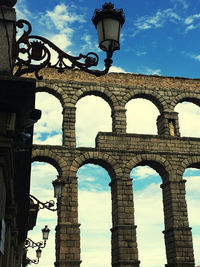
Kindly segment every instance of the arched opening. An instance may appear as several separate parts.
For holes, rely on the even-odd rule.
[[[109,186],[110,177],[107,171],[103,168],[98,165],[90,164],[86,164],[79,168],[77,175],[78,177],[78,188],[79,210],[79,221],[81,224],[81,253],[82,267],[98,267],[111,266],[111,234],[110,229],[112,225],[111,212],[111,195]]]
[[[40,93],[36,93],[36,101],[35,106],[36,108],[41,110],[42,111],[42,115],[40,120],[34,125],[34,130],[33,143],[36,144],[62,145],[62,107],[60,102],[57,98],[50,94],[45,92],[38,92]]]
[[[199,166],[197,170],[197,168],[187,168],[183,174],[183,178],[186,179],[186,199],[187,203],[188,211],[189,226],[192,227],[193,245],[194,250],[195,266],[199,266],[200,264],[200,257],[199,253],[200,249],[200,223],[199,219],[200,205],[200,170]]]
[[[148,134],[157,134],[157,130],[156,121],[159,114],[159,110],[150,100],[138,98],[137,99],[133,99],[129,101],[126,105],[127,113],[126,111],[127,121],[127,133]]]
[[[133,192],[134,196],[135,218],[136,223],[137,227],[137,239],[140,264],[140,267],[147,267],[164,266],[166,263],[164,237],[162,232],[164,228],[164,220],[162,200],[162,193],[160,188],[161,178],[159,174],[154,169],[150,167],[145,164],[144,166],[139,166],[132,169],[131,174],[131,178],[133,178]]]
[[[98,132],[101,131],[112,131],[111,109],[108,103],[100,97],[98,96],[90,95],[82,98],[77,102],[76,107],[76,137],[77,147],[95,147],[95,138]]]
[[[181,136],[196,137],[200,137],[200,123],[199,125],[200,117],[200,108],[197,104],[189,102],[184,101],[180,103],[175,107],[175,111],[178,112],[179,120],[180,132]]]
[[[50,230],[49,238],[47,241],[46,247],[42,250],[42,255],[40,259],[39,266],[53,266],[55,261],[55,228],[57,224],[57,211],[53,212],[46,209],[41,209],[43,210],[38,211],[36,226],[32,230],[28,232],[28,238],[32,239],[34,242],[38,242],[42,241],[42,233],[41,229],[43,229],[45,225],[49,225],[48,226]],[[34,196],[42,202],[46,202],[47,201],[52,200],[56,201],[53,196],[53,191],[52,180],[56,179],[58,173],[56,169],[52,165],[42,162],[33,162],[32,165],[31,177],[31,181],[30,194]],[[27,254],[28,258],[32,259],[36,259],[36,249],[29,248]]]

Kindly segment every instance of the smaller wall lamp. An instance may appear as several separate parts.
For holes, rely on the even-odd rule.
[[[50,230],[47,225],[42,229],[42,235],[43,241],[38,242],[34,242],[32,239],[28,238],[26,240],[24,244],[25,251],[27,252],[29,247],[34,248],[38,247],[37,248],[36,253],[36,258],[38,259],[34,259],[32,260],[27,257],[26,258],[26,265],[31,264],[31,263],[38,264],[39,262],[40,257],[41,259],[41,255],[42,251],[41,248],[45,248],[46,246],[46,242],[48,239]]]

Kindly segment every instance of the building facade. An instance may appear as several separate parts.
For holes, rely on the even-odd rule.
[[[33,228],[35,221],[35,215],[29,211],[30,171],[31,167],[32,141],[33,131],[33,125],[40,116],[40,112],[34,109],[35,103],[35,80],[23,78],[17,79],[4,75],[0,75],[0,267],[20,267],[24,256],[24,243],[26,239],[28,230]]]

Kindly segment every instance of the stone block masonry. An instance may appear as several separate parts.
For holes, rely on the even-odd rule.
[[[188,222],[187,207],[185,197],[185,180],[183,180],[183,173],[187,167],[200,167],[200,138],[180,138],[178,115],[174,110],[177,104],[184,101],[189,101],[200,104],[200,80],[194,79],[115,73],[108,74],[101,78],[97,78],[79,71],[68,71],[62,74],[58,74],[52,70],[46,69],[41,71],[44,77],[44,81],[37,81],[37,90],[48,92],[59,99],[63,108],[63,146],[33,145],[33,161],[37,160],[51,163],[56,167],[61,177],[66,183],[64,196],[59,204],[58,219],[58,225],[56,229],[56,267],[79,267],[81,263],[80,242],[80,225],[78,221],[78,199],[77,172],[79,167],[87,163],[98,164],[107,170],[111,178],[112,210],[112,267],[140,267],[140,262],[138,258],[137,239],[137,229],[134,219],[134,207],[132,185],[130,173],[133,168],[140,165],[148,165],[156,170],[160,175],[162,179],[161,187],[163,195],[164,222],[163,237],[165,241],[166,253],[166,267],[195,267],[191,229]],[[94,95],[102,97],[110,105],[112,112],[112,133],[99,132],[96,138],[96,148],[77,148],[75,131],[76,115],[76,101],[87,95]],[[126,134],[126,105],[132,98],[144,98],[153,102],[157,107],[160,113],[157,120],[158,135]]]

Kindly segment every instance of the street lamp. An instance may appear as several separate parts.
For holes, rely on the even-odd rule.
[[[98,65],[99,59],[98,55],[92,51],[85,55],[81,54],[77,57],[72,56],[63,51],[50,41],[43,37],[35,35],[30,35],[32,31],[32,26],[27,20],[19,20],[15,23],[18,28],[22,28],[26,25],[28,28],[15,43],[15,61],[16,71],[14,75],[18,77],[26,73],[34,72],[37,79],[42,79],[42,76],[39,75],[39,71],[44,67],[55,68],[60,72],[62,72],[66,69],[73,69],[77,68],[94,75],[99,76],[106,74],[111,66],[113,61],[111,59],[114,51],[120,49],[120,32],[125,20],[124,14],[122,9],[117,10],[112,3],[105,3],[100,10],[96,9],[92,20],[98,32],[99,44],[100,49],[106,52],[107,58],[104,60],[105,64],[105,69],[101,71],[92,69],[90,68]],[[57,53],[58,61],[54,64],[51,63],[51,49]]]
[[[53,181],[52,180],[52,184],[54,188],[54,197],[58,199],[57,200],[62,197],[63,192],[65,184],[65,182],[60,179],[60,176],[56,176],[58,177]],[[38,210],[46,208],[47,209],[51,211],[57,211],[57,208],[53,208],[55,204],[55,201],[53,200],[48,201],[44,202],[41,201],[34,196],[33,195],[29,195],[29,196],[32,201],[36,201]]]

